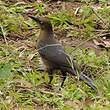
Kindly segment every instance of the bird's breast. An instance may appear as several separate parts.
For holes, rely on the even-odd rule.
[[[55,65],[47,60],[41,56],[41,58],[44,64],[46,69],[55,69]]]

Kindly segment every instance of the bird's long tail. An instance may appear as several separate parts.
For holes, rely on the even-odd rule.
[[[70,72],[72,75],[77,75],[75,71],[78,71],[79,75],[79,79],[83,80],[84,82],[94,90],[97,92],[97,89],[94,83],[93,84],[93,80],[92,80],[87,76],[84,74],[82,74],[84,73],[80,71],[80,70],[74,62],[73,61],[74,70],[71,69]]]

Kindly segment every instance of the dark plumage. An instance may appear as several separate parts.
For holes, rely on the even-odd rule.
[[[36,21],[40,28],[40,34],[37,41],[37,48],[40,55],[43,61],[46,66],[47,71],[50,79],[49,83],[51,84],[51,82],[53,78],[52,74],[53,70],[57,69],[61,70],[61,72],[64,78],[63,79],[61,86],[62,87],[66,78],[67,74],[67,72],[72,75],[74,76],[78,74],[76,72],[77,70],[79,74],[79,78],[82,80],[89,86],[96,91],[97,91],[97,89],[92,80],[80,71],[80,70],[77,66],[73,61],[71,57],[67,54],[61,44],[59,44],[59,42],[54,38],[54,34],[52,28],[52,26],[49,19],[47,18],[42,17],[38,18],[33,16],[28,16],[32,19]]]

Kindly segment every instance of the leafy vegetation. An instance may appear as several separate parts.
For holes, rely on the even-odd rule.
[[[52,25],[56,30],[55,32],[56,36],[59,32],[66,32],[66,34],[64,33],[63,37],[73,39],[71,38],[90,39],[97,34],[104,34],[104,32],[108,32],[110,28],[109,23],[110,25],[110,18],[109,16],[110,12],[110,8],[107,7],[107,1],[103,0],[99,0],[99,7],[101,4],[104,8],[96,8],[96,10],[92,7],[94,3],[93,1],[88,1],[84,6],[85,1],[83,0],[79,12],[76,12],[76,8],[69,11],[65,8],[65,4],[63,2],[60,10],[55,7],[56,11],[54,13],[53,7],[51,8],[51,3],[47,1],[39,3],[35,2],[24,2],[10,3],[10,4],[6,2],[0,1],[0,58],[0,110],[10,110],[14,109],[23,110],[36,110],[34,109],[42,110],[46,110],[50,109],[57,110],[69,110],[73,109],[78,110],[84,109],[85,110],[110,110],[110,76],[109,53],[108,49],[103,50],[99,57],[97,56],[94,50],[88,49],[78,49],[74,50],[68,47],[66,47],[67,52],[71,54],[75,59],[80,66],[84,73],[85,73],[93,79],[98,88],[98,93],[96,93],[87,86],[82,82],[68,76],[65,82],[64,87],[59,90],[61,81],[61,77],[58,75],[54,75],[54,79],[53,79],[52,83],[54,90],[50,91],[47,87],[48,82],[49,78],[46,72],[38,71],[43,65],[38,62],[40,62],[39,57],[36,50],[35,51],[36,40],[39,34],[39,30],[34,22],[30,19],[29,19],[27,15],[30,14],[42,16],[48,16],[51,20]],[[60,5],[59,3],[55,5]],[[102,31],[97,31],[100,29]]]

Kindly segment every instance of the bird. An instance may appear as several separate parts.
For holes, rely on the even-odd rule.
[[[66,52],[63,46],[56,40],[54,36],[54,32],[52,26],[52,25],[49,18],[47,17],[43,17],[41,16],[39,17],[31,15],[28,15],[31,19],[35,21],[40,29],[40,33],[38,38],[37,41],[37,45],[36,47],[44,64],[46,67],[47,73],[48,71],[49,80],[49,84],[51,84],[53,77],[53,71],[56,70],[60,70],[62,75],[63,75],[63,79],[61,85],[61,87],[63,87],[65,79],[66,79],[67,75],[67,73],[72,75],[73,76],[79,76],[80,81],[81,80],[95,91],[97,91],[97,88],[92,79],[91,79],[82,72],[75,62],[74,62],[72,57],[68,54]]]

